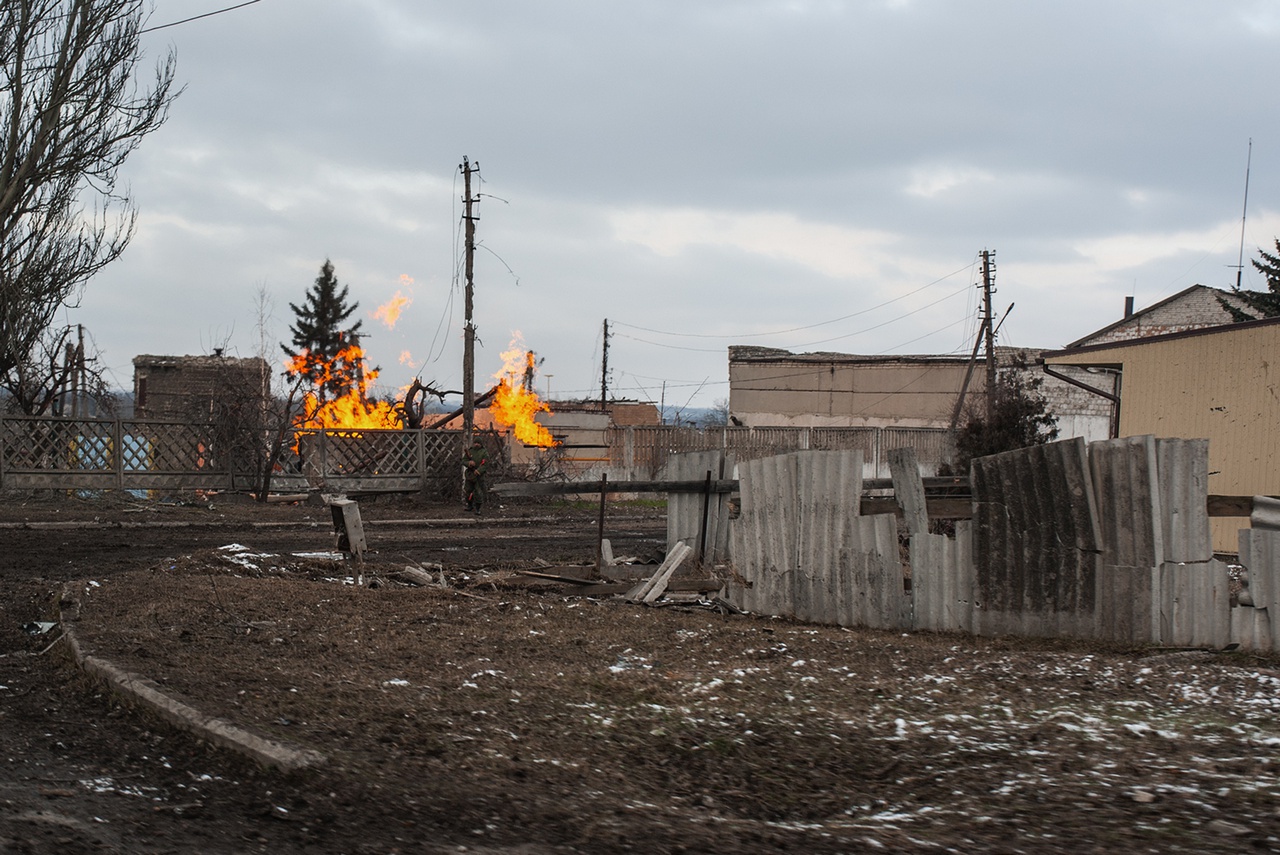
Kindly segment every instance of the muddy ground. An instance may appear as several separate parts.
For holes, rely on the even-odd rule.
[[[330,556],[329,511],[305,504],[261,507],[216,497],[209,504],[8,495],[0,507],[0,853],[157,852],[974,852],[1227,852],[1280,850],[1280,677],[1275,657],[815,627],[684,603],[642,608],[613,597],[574,597],[574,587],[518,575],[523,568],[563,575],[594,557],[597,514],[592,506],[509,501],[476,520],[452,506],[385,500],[360,505],[372,554],[358,567]],[[74,630],[84,650],[156,681],[171,696],[261,735],[324,755],[319,767],[283,774],[204,743],[117,699],[73,668],[52,622],[66,583],[66,600],[79,606]],[[654,504],[614,503],[605,522],[615,553],[653,560],[661,555],[666,521]],[[410,587],[395,576],[409,562],[445,576],[445,585]]]

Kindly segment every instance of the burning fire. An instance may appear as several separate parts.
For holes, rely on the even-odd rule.
[[[504,368],[493,376],[499,385],[488,408],[496,423],[511,428],[517,439],[526,445],[547,448],[558,444],[549,431],[534,419],[538,412],[551,412],[549,405],[538,397],[532,386],[535,367],[533,352],[524,350],[518,332],[510,345],[511,349],[501,354],[504,364]]]
[[[355,342],[346,345],[331,361],[305,350],[285,363],[291,376],[308,378],[312,389],[304,394],[302,409],[293,422],[295,432],[313,430],[403,429],[405,419],[395,403],[370,400],[369,391],[379,373],[376,368],[367,368],[363,349]],[[548,448],[558,444],[549,431],[534,419],[538,412],[551,412],[549,405],[538,397],[533,388],[535,365],[533,352],[524,350],[518,338],[511,342],[511,349],[503,353],[504,368],[493,376],[498,383],[488,409],[495,423],[510,430],[524,445]],[[342,391],[333,398],[323,394],[336,388]],[[401,361],[410,357],[406,350]]]
[[[325,360],[305,350],[287,362],[289,373],[294,376],[305,374],[313,380],[313,390],[305,393],[302,409],[294,423],[294,430],[381,428],[398,429],[403,428],[403,418],[391,403],[369,400],[368,391],[379,372],[365,367],[365,354],[360,346],[354,343],[346,346],[331,360]],[[324,399],[315,390],[334,383],[347,389],[342,395],[332,399]]]
[[[377,308],[373,313],[373,318],[381,321],[390,329],[394,329],[401,313],[413,300],[412,296],[407,297],[398,289],[394,296],[385,304]],[[402,283],[408,287],[413,285],[413,279],[405,274],[400,277]]]

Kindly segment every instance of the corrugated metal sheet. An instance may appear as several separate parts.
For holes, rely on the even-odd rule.
[[[971,520],[957,521],[955,538],[932,534],[916,534],[911,539],[910,546],[912,577],[912,593],[915,629],[930,631],[972,631],[975,578],[973,556],[973,528]]]
[[[675,544],[682,541],[692,549],[695,557],[702,554],[704,563],[717,563],[728,559],[728,494],[712,493],[709,498],[701,493],[670,493],[667,498],[667,550],[671,550]],[[719,480],[732,475],[731,457],[719,450],[678,453],[669,457],[661,477],[672,480],[704,480],[709,472],[712,480]],[[705,510],[707,545],[703,554],[701,545]]]
[[[731,559],[741,584],[729,585],[729,599],[738,607],[751,612],[769,614],[788,614],[791,603],[792,578],[798,565],[795,522],[797,483],[797,453],[738,462],[741,502],[739,518],[732,523],[730,531]]]
[[[1209,443],[1207,439],[1162,439],[1156,441],[1162,519],[1163,559],[1172,562],[1202,562],[1214,557],[1207,508],[1209,461]]]
[[[910,621],[898,551],[896,519],[893,515],[859,516],[863,462],[861,451],[807,451],[739,463],[738,470],[741,501],[740,517],[731,524],[730,540],[734,569],[739,579],[728,587],[731,601],[750,612],[789,616],[820,623],[881,627],[907,627]]]
[[[951,431],[922,428],[883,428],[880,439],[881,447],[888,449],[907,447],[914,449],[923,475],[936,476],[941,465],[954,459],[954,436]],[[887,470],[887,461],[882,454],[877,460],[879,466],[875,477],[891,477]]]
[[[1099,568],[1097,595],[1098,606],[1096,627],[1098,639],[1121,643],[1146,644],[1155,640],[1152,591],[1157,577],[1156,569],[1148,566],[1130,567],[1104,564]]]
[[[1156,444],[1154,436],[1139,436],[1096,442],[1089,444],[1089,455],[1103,548],[1102,564],[1123,567],[1155,567],[1164,561],[1164,554]]]
[[[1232,612],[1254,612],[1249,621],[1255,633],[1261,632],[1266,638],[1266,646],[1261,646],[1261,642],[1255,638],[1253,649],[1265,649],[1280,650],[1280,531],[1246,529],[1239,532],[1239,560],[1245,569],[1248,586],[1248,599],[1252,601],[1252,606],[1239,606]],[[1245,639],[1233,636],[1233,640],[1237,640],[1246,647]]]
[[[847,548],[862,550],[854,522],[859,512],[862,483],[863,456],[861,451],[830,451],[797,456],[796,526],[798,570],[793,588],[793,612],[797,618],[821,623],[838,624],[841,616],[848,611],[844,602],[851,580],[846,578],[847,568],[840,559],[840,550]]]
[[[1216,560],[1186,564],[1164,563],[1160,568],[1154,594],[1158,611],[1158,643],[1168,646],[1203,647],[1218,649],[1226,646],[1231,640],[1231,614],[1228,571],[1226,565]]]
[[[998,454],[973,461],[971,475],[975,511],[976,625],[984,630],[1042,635],[1092,635],[1096,603],[1099,544],[1084,440],[1075,439]]]

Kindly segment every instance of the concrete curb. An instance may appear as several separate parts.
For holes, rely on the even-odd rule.
[[[73,630],[73,620],[78,617],[79,603],[72,591],[73,582],[63,586],[59,614],[61,629],[76,665],[87,674],[102,681],[127,699],[152,710],[169,722],[209,742],[232,750],[258,762],[287,771],[293,771],[324,764],[326,756],[310,749],[301,749],[256,735],[227,721],[210,716],[163,693],[155,682],[123,670],[106,660],[83,653]],[[62,604],[73,604],[76,614],[70,621],[64,613]]]

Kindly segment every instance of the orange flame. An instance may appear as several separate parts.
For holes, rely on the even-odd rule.
[[[375,369],[365,368],[365,353],[356,343],[345,346],[331,361],[305,350],[287,362],[288,370],[293,375],[308,373],[317,389],[328,383],[336,381],[349,386],[345,394],[330,400],[324,400],[313,390],[304,394],[302,410],[294,420],[294,430],[381,428],[398,429],[403,428],[403,419],[392,403],[370,400],[368,392],[379,372]]]
[[[408,367],[411,369],[416,368],[416,364],[411,354],[410,350],[406,349],[401,352],[401,353],[398,359],[399,363]]]
[[[546,448],[553,447],[558,443],[546,428],[534,419],[538,412],[551,412],[549,405],[538,397],[531,383],[535,368],[533,352],[524,350],[517,332],[517,337],[511,341],[511,349],[501,354],[504,361],[504,368],[493,376],[498,382],[498,387],[489,406],[489,411],[497,424],[511,428],[517,439],[526,445]]]
[[[391,300],[376,309],[373,313],[373,318],[381,321],[390,329],[394,329],[401,313],[412,301],[412,297],[406,297],[398,290]],[[402,276],[402,281],[409,277]]]

